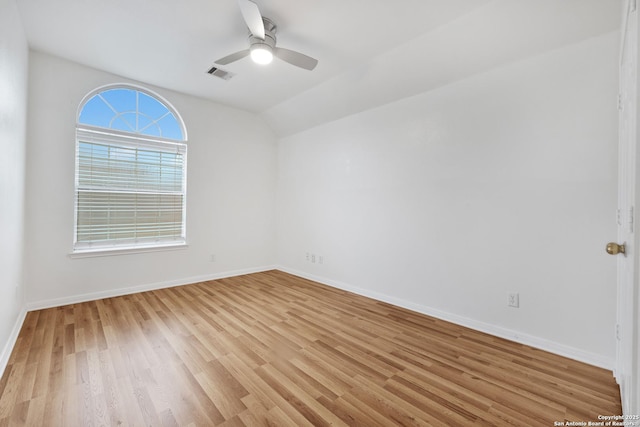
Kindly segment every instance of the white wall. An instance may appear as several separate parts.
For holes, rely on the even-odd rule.
[[[339,286],[606,367],[614,367],[615,259],[604,254],[604,243],[616,237],[617,58],[619,34],[615,32],[483,73],[459,82],[300,132],[279,141],[278,188],[278,258],[284,269]],[[520,309],[506,307],[509,292],[520,293]],[[316,263],[306,260],[306,253],[316,254]]]
[[[165,97],[182,115],[188,131],[187,231],[188,249],[90,258],[69,258],[73,241],[75,126],[78,104],[88,92],[102,85],[128,81],[123,78],[38,52],[30,52],[29,82],[30,86],[27,160],[26,277],[28,307],[40,307],[170,284],[184,283],[232,274],[269,268],[275,261],[275,216],[276,142],[272,132],[256,115],[225,107],[200,99],[141,84]],[[209,262],[213,253],[217,261]]]
[[[28,47],[16,5],[14,0],[0,0],[0,235],[0,301],[0,374],[4,369],[23,316],[23,280],[22,275],[23,243],[24,183],[25,165]]]

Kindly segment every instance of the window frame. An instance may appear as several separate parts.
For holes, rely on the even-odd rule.
[[[72,257],[102,256],[118,254],[147,252],[187,248],[187,229],[186,225],[187,209],[187,132],[182,118],[171,104],[161,96],[149,90],[139,86],[127,84],[112,84],[99,87],[93,90],[85,96],[79,105],[76,117],[74,177],[74,216]],[[178,153],[182,155],[182,168],[181,191],[182,199],[181,214],[181,230],[180,237],[176,240],[163,240],[136,242],[134,238],[129,243],[117,242],[87,243],[78,241],[79,192],[82,191],[79,184],[80,162],[80,146],[81,142],[103,144],[111,146],[140,149],[156,150],[157,152]],[[183,139],[179,140],[124,131],[80,123],[80,116],[87,102],[100,93],[115,89],[122,89],[140,92],[154,99],[165,107],[174,116],[181,131]],[[132,190],[132,194],[140,194],[144,192]]]

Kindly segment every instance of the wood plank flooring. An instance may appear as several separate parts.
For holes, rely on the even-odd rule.
[[[551,426],[560,421],[598,421],[598,415],[621,415],[620,397],[611,372],[279,272],[273,271],[29,312],[0,384],[0,425],[59,426],[425,426],[514,425]]]

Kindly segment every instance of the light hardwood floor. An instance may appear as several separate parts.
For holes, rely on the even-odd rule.
[[[486,425],[553,426],[556,421],[598,421],[598,415],[620,415],[620,397],[611,372],[276,271],[267,272],[29,312],[0,385],[0,425],[59,426],[306,426]]]

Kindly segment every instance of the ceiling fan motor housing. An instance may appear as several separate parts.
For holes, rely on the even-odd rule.
[[[272,21],[267,18],[263,18],[265,36],[264,40],[250,33],[249,36],[250,49],[262,48],[272,52],[276,44],[276,35],[275,35],[277,27]]]
[[[275,40],[267,35],[266,35],[264,40],[252,36],[249,38],[250,42],[250,50],[260,49],[264,49],[273,52],[275,45]]]

